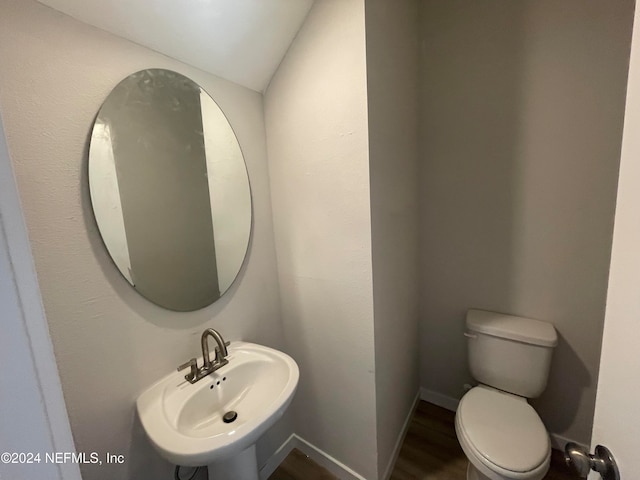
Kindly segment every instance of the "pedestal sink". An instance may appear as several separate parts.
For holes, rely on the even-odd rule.
[[[255,441],[281,417],[291,401],[296,389],[299,377],[298,366],[292,358],[281,352],[267,347],[245,342],[232,342],[228,349],[229,363],[193,384],[185,380],[184,374],[176,371],[156,383],[140,395],[137,401],[137,409],[142,424],[151,442],[162,456],[176,465],[191,466],[209,466],[209,479],[222,480],[258,480],[258,472],[255,450]]]

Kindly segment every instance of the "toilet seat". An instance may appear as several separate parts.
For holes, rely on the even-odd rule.
[[[461,400],[456,415],[456,434],[465,453],[474,466],[487,476],[496,480],[509,479],[527,480],[542,479],[548,470],[551,452],[549,438],[543,423],[533,408],[521,397],[489,388],[484,386],[479,386],[469,391]]]

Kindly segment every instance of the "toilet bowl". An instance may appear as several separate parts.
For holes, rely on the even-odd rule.
[[[467,480],[542,480],[549,468],[551,452],[549,437],[542,420],[526,399],[538,397],[546,387],[553,349],[557,343],[557,334],[554,327],[549,323],[526,318],[478,310],[469,310],[466,320],[470,369],[473,376],[481,384],[465,393],[458,405],[455,422],[456,435],[463,450],[468,459]]]
[[[467,480],[541,480],[549,469],[551,450],[548,434],[543,423],[533,408],[521,397],[480,385],[470,390],[459,403],[455,421],[456,434],[463,450],[469,461]]]

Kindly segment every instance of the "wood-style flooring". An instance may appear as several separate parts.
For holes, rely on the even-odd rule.
[[[467,460],[457,440],[454,425],[454,413],[426,402],[420,401],[415,412],[391,476],[391,480],[466,480]],[[330,472],[318,465],[297,449],[294,449],[268,480],[338,480]],[[564,463],[562,452],[553,450],[550,470],[544,480],[574,480]]]

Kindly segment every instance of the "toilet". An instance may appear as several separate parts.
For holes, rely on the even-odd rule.
[[[468,310],[466,318],[466,332],[470,371],[480,385],[469,390],[461,399],[456,413],[455,426],[457,437],[468,460],[467,480],[542,480],[549,468],[551,451],[548,433],[542,421],[534,409],[528,404],[527,399],[539,396],[546,387],[553,349],[557,344],[557,333],[552,324],[532,319],[479,310]]]

